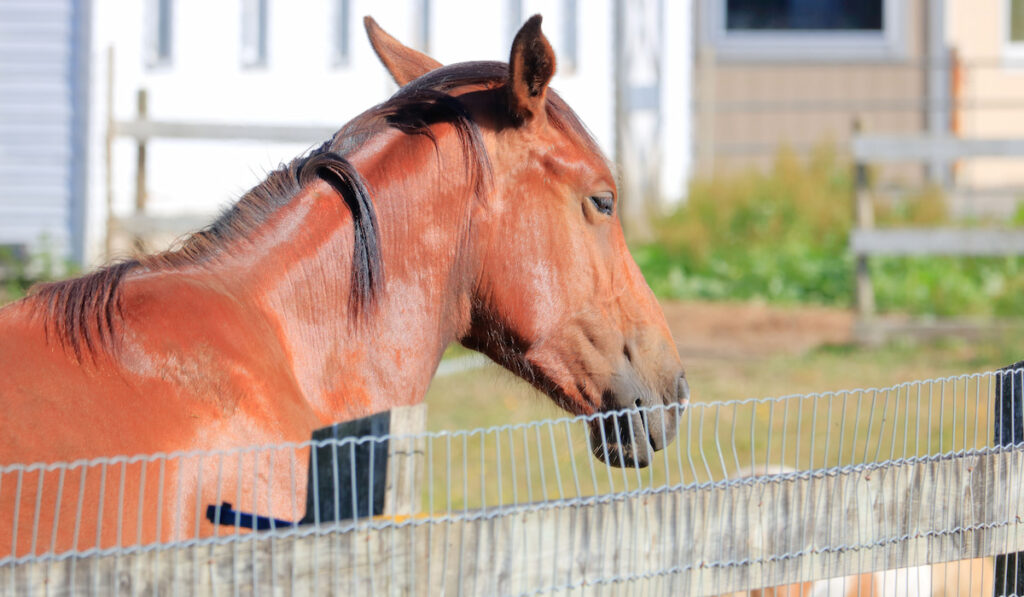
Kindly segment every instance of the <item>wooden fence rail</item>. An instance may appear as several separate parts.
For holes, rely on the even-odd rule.
[[[263,141],[277,143],[291,143],[318,144],[332,137],[337,130],[335,126],[317,125],[268,124],[154,120],[148,117],[148,91],[140,89],[137,96],[137,114],[133,120],[116,120],[111,116],[107,123],[107,140],[106,179],[108,185],[112,184],[113,176],[112,144],[115,139],[126,138],[134,140],[136,144],[134,211],[126,216],[116,216],[112,210],[112,198],[108,196],[108,215],[106,248],[108,255],[112,252],[111,234],[127,234],[138,241],[154,235],[177,235],[200,228],[212,221],[209,215],[154,216],[148,213],[147,158],[149,141],[156,139],[184,139],[208,141]]]
[[[333,137],[338,127],[307,125],[278,125],[148,120],[140,119],[115,122],[115,136],[132,138],[141,143],[152,138],[218,140],[252,140],[285,143],[318,143]]]
[[[441,594],[476,595],[564,594],[575,588],[597,595],[620,594],[624,582],[642,594],[709,595],[986,556],[1024,550],[1024,492],[1018,480],[1024,477],[1024,450],[1013,450],[867,467],[844,472],[766,477],[744,484],[669,489],[636,495],[606,496],[590,504],[556,502],[510,510],[459,512],[446,519],[408,519],[382,528],[286,537],[252,535],[227,544],[163,548],[147,552],[77,558],[0,568],[0,585],[14,594],[27,594],[46,586],[54,596],[69,592],[120,595],[176,592],[199,595],[275,592],[326,595],[396,595]]]
[[[885,136],[855,135],[851,141],[855,184],[854,213],[855,225],[850,236],[850,248],[855,260],[855,303],[858,332],[862,339],[877,340],[882,328],[874,321],[875,299],[869,264],[869,257],[882,255],[901,256],[1003,256],[1024,254],[1024,230],[996,228],[895,228],[879,229],[875,227],[873,206],[866,168],[872,163],[891,162],[949,163],[957,159],[983,157],[1024,157],[1024,139],[970,139],[934,136]],[[911,327],[904,325],[898,328],[905,334]]]
[[[723,403],[736,425],[748,425],[735,409],[748,408],[751,426],[758,413],[783,417],[782,434],[809,412],[814,436],[807,471],[774,466],[770,451],[740,456],[729,439],[717,458],[735,458],[735,466],[698,476],[697,468],[707,467],[700,423],[718,417],[716,405],[694,405],[683,417],[675,458],[663,451],[665,475],[678,467],[679,481],[643,482],[641,472],[606,468],[623,482],[619,489],[599,490],[594,469],[594,490],[584,492],[586,472],[578,476],[576,462],[545,482],[558,484],[557,493],[512,492],[512,498],[453,502],[451,484],[489,486],[502,481],[502,459],[485,448],[506,450],[505,471],[516,467],[541,469],[533,484],[544,486],[544,459],[517,459],[516,436],[537,452],[550,440],[550,464],[564,445],[554,441],[555,430],[571,442],[568,418],[511,428],[423,434],[424,407],[397,409],[388,414],[389,441],[367,444],[385,446],[385,457],[360,456],[386,484],[381,509],[357,507],[356,494],[335,496],[332,504],[353,504],[358,521],[309,515],[314,483],[307,494],[307,524],[254,533],[223,527],[228,536],[198,538],[186,544],[136,545],[97,553],[56,555],[42,552],[0,564],[0,594],[185,594],[466,595],[661,594],[702,596],[852,577],[885,570],[884,582],[903,582],[944,571],[959,575],[981,565],[968,594],[962,584],[929,594],[990,595],[1024,593],[1024,488],[1024,361],[998,371],[902,384],[890,388],[805,396],[792,405],[790,399]],[[326,455],[334,451],[326,443],[309,456],[321,479],[319,512],[338,512],[325,505],[339,478],[323,483],[338,466]],[[357,421],[314,432],[314,438],[382,436],[382,417],[374,416],[368,431]],[[466,468],[468,454],[450,447],[479,445],[472,459],[490,460],[487,470]],[[764,463],[758,477],[745,464]],[[461,460],[462,473],[445,473]],[[572,476],[564,493],[561,475]],[[958,563],[933,569],[923,567],[946,562]],[[933,427],[933,417],[949,424]]]

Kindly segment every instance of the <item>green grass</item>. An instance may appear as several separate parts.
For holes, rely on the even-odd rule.
[[[579,492],[587,494],[645,486],[720,479],[752,464],[769,462],[799,468],[815,468],[883,459],[896,455],[928,454],[983,442],[991,423],[986,402],[975,404],[973,393],[965,397],[962,393],[938,392],[920,398],[911,393],[855,394],[828,399],[793,398],[761,406],[692,408],[684,417],[679,439],[645,471],[609,471],[587,452],[586,432],[580,425],[547,427],[503,434],[479,434],[435,442],[429,453],[431,485],[425,488],[425,500],[432,490],[436,507],[450,499],[453,508],[522,501],[527,477],[531,478],[534,500],[575,495],[574,477],[583,480]],[[872,349],[850,345],[824,346],[805,354],[779,354],[766,358],[734,359],[694,358],[685,364],[696,404],[892,386],[902,382],[993,370],[1024,358],[1018,329],[985,341],[950,339],[926,343],[900,342]],[[566,417],[549,399],[494,365],[484,369],[435,379],[427,395],[430,431],[471,429]],[[510,470],[511,453],[515,453],[520,467],[514,476]],[[499,463],[503,463],[503,486],[498,484]],[[522,462],[529,460],[535,463],[528,475]],[[840,445],[839,429],[846,429],[845,443]],[[518,489],[511,487],[511,477],[518,479]],[[547,466],[542,474],[537,463]]]
[[[55,258],[48,239],[44,237],[40,241],[40,247],[30,256],[26,256],[23,251],[16,250],[9,246],[0,246],[0,306],[23,297],[28,293],[30,287],[37,282],[45,282],[80,274],[80,268],[72,262]]]
[[[684,363],[695,401],[706,402],[777,396],[858,388],[887,386],[905,381],[996,369],[1024,359],[1024,345],[1019,341],[1021,329],[1017,328],[1000,337],[982,341],[952,338],[924,343],[908,341],[891,343],[879,348],[865,348],[852,345],[825,346],[803,355],[781,354],[770,358],[738,360],[697,359]],[[482,369],[435,379],[426,395],[429,407],[428,430],[467,429],[524,422],[566,415],[547,398],[522,381],[493,364]]]

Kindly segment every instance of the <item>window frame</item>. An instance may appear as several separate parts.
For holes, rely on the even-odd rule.
[[[704,0],[702,17],[705,42],[713,46],[718,57],[728,60],[761,61],[826,62],[839,61],[892,61],[905,59],[908,53],[906,28],[907,22],[907,8],[904,0],[883,0],[883,26],[881,32],[869,32],[853,30],[753,31],[727,31],[726,26],[727,0]]]
[[[505,0],[504,7],[506,22],[506,31],[507,41],[504,47],[511,47],[515,37],[524,23],[524,13],[523,0]]]
[[[561,4],[562,14],[561,34],[562,44],[559,54],[559,67],[568,75],[576,72],[579,60],[579,24],[578,20],[579,10],[578,0],[562,0]]]
[[[146,68],[152,70],[168,68],[172,65],[174,52],[174,17],[175,11],[174,0],[149,0],[145,5],[145,64]]]
[[[245,69],[259,69],[268,67],[269,7],[269,0],[240,0],[240,64]],[[255,30],[248,30],[251,26],[255,26]]]
[[[431,50],[431,17],[432,11],[431,0],[417,0],[417,11],[419,22],[417,33],[418,37],[417,42],[418,48],[423,52],[429,54]]]
[[[330,41],[331,63],[332,67],[337,69],[350,67],[352,60],[352,8],[350,0],[334,0],[331,2],[332,8],[332,19],[329,29],[331,37]]]

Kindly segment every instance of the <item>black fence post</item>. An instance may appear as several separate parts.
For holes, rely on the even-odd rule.
[[[301,525],[331,523],[345,520],[366,519],[383,514],[387,487],[388,448],[391,419],[391,410],[354,420],[339,423],[313,431],[310,452],[305,516],[296,522],[277,519],[267,516],[235,510],[230,502],[207,505],[206,518],[214,524],[259,530],[281,529]]]
[[[1024,441],[1024,400],[1022,392],[1024,388],[1024,361],[1001,369],[995,399],[994,434],[994,442],[996,446],[1013,446]],[[994,577],[994,597],[1000,597],[1007,595],[1024,595],[1024,552],[995,556]]]
[[[383,514],[386,489],[388,449],[391,415],[390,410],[381,413],[315,430],[311,436],[315,446],[311,447],[305,517],[297,524],[317,524],[372,517]],[[315,443],[334,439],[321,447]],[[347,438],[351,442],[339,443]]]

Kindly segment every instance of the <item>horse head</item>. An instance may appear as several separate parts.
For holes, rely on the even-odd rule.
[[[443,88],[464,105],[481,131],[491,167],[490,181],[476,203],[471,229],[473,283],[470,324],[460,340],[464,346],[480,351],[538,388],[568,412],[584,415],[616,414],[594,417],[590,422],[591,445],[596,457],[616,466],[647,466],[653,453],[674,440],[677,412],[688,402],[689,389],[675,345],[661,309],[628,250],[619,218],[619,200],[614,175],[606,158],[568,105],[548,86],[556,69],[556,56],[542,32],[540,15],[529,19],[514,38],[508,64],[480,62],[446,66],[390,37],[370,18],[364,20],[373,48],[401,88],[398,93],[413,93],[418,87]]]

